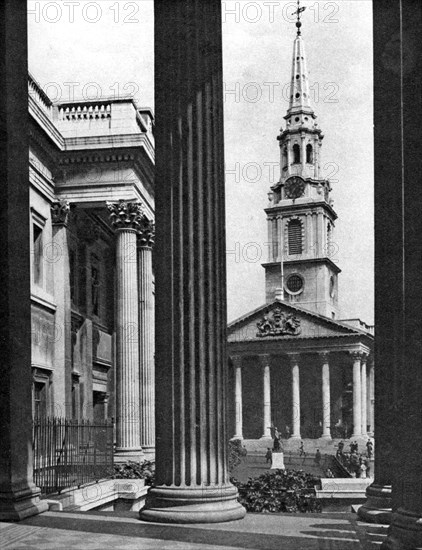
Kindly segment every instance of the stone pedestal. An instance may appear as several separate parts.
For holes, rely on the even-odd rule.
[[[225,231],[222,70],[221,21],[221,4],[219,0],[212,0],[202,3],[179,0],[173,2],[155,2],[155,84],[157,121],[156,146],[156,445],[156,482],[148,494],[145,507],[140,513],[141,519],[154,522],[183,523],[221,522],[243,518],[246,512],[237,500],[237,490],[230,484],[227,463],[226,403],[227,373],[226,331]]]
[[[300,416],[300,387],[299,360],[299,356],[293,353],[290,357],[292,376],[292,432],[291,439],[301,439],[300,426],[301,419]]]
[[[284,460],[284,453],[282,452],[273,452],[272,455],[272,460],[271,469],[285,469]]]
[[[140,203],[120,201],[119,203],[107,203],[111,218],[116,234],[116,361],[116,448],[115,461],[138,460],[142,459],[142,450],[140,442],[139,357],[139,315],[137,261],[137,231],[142,218],[142,209]]]
[[[152,460],[155,456],[155,380],[154,357],[154,298],[153,293],[152,250],[155,234],[154,223],[144,218],[142,222],[138,237],[138,275],[139,297],[139,346],[140,368],[140,441],[145,458]]]
[[[242,360],[241,356],[233,356],[231,359],[233,365],[235,369],[235,433],[232,439],[238,439],[243,440],[243,419],[242,396],[242,379],[241,364]]]
[[[46,501],[40,501],[40,492],[33,482],[32,423],[31,322],[30,295],[30,254],[28,156],[29,143],[27,81],[27,3],[16,3],[11,0],[5,0],[0,7],[0,44],[1,72],[0,117],[2,127],[0,145],[0,178],[2,193],[0,204],[0,353],[1,360],[0,411],[0,521],[16,521],[47,510]]]

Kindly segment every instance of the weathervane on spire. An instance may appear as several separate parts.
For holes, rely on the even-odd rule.
[[[297,29],[297,34],[298,36],[302,34],[301,33],[300,29],[302,25],[301,21],[300,20],[300,14],[305,11],[306,7],[301,7],[300,4],[300,0],[297,0],[297,6],[298,4],[297,10],[291,15],[297,15],[297,19],[296,26],[298,30]]]

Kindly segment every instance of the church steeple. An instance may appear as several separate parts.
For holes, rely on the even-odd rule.
[[[300,7],[300,1],[298,0],[298,7],[296,11],[297,17],[296,28],[297,26],[297,35],[293,47],[292,71],[290,89],[288,116],[294,114],[306,112],[312,115],[312,111],[310,102],[309,79],[308,75],[304,42],[301,36],[301,29],[302,23],[300,19],[300,15],[305,9],[305,7]]]
[[[285,116],[286,128],[282,128],[277,138],[280,146],[280,179],[271,189],[269,195],[270,202],[266,210],[270,244],[268,261],[264,266],[266,273],[266,297],[269,302],[274,300],[276,290],[282,286],[284,293],[278,291],[277,298],[300,304],[306,308],[329,317],[338,316],[337,277],[340,270],[332,259],[334,222],[337,218],[330,195],[331,189],[329,181],[321,176],[321,150],[323,135],[316,122],[316,116],[312,108],[304,42],[301,33],[300,14],[305,10],[298,1],[297,16],[297,34],[294,40],[289,105]]]

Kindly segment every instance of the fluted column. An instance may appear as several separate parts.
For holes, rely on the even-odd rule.
[[[198,2],[190,0],[177,0],[173,2],[158,0],[155,4],[155,70],[156,146],[156,372],[156,481],[148,494],[145,507],[140,514],[143,520],[175,523],[218,522],[242,518],[245,512],[237,500],[237,490],[230,484],[227,463],[226,404],[227,379],[224,168],[221,18],[221,0]]]
[[[292,377],[292,433],[291,438],[296,439],[301,439],[300,426],[301,422],[300,407],[300,384],[299,361],[299,354],[292,354],[288,357],[290,357]]]
[[[241,370],[242,366],[242,356],[232,356],[231,359],[233,365],[235,369],[235,434],[232,439],[243,439],[243,418],[242,395],[242,374]]]
[[[155,227],[152,221],[143,218],[138,236],[138,276],[139,298],[139,328],[140,386],[139,390],[140,398],[140,441],[145,457],[151,460],[155,455],[155,380],[154,357],[154,312],[152,258],[152,251],[155,235]]]
[[[361,358],[362,354],[359,352],[352,352],[351,354],[353,361],[353,433],[352,437],[361,437],[361,415],[362,411],[361,398]]]
[[[263,382],[263,433],[262,438],[271,438],[271,394],[270,371],[270,357],[268,354],[259,356],[260,365],[262,370]]]
[[[27,81],[28,77],[27,58],[27,2],[20,3],[6,0],[0,4],[0,112],[1,128],[0,151],[0,177],[2,193],[0,204],[0,248],[1,252],[0,279],[0,371],[1,375],[0,396],[0,521],[16,521],[47,510],[48,506],[46,500],[40,500],[40,490],[33,484],[32,406],[31,337],[29,192],[28,169],[29,127]]]
[[[112,223],[116,233],[116,387],[116,447],[115,460],[139,459],[142,455],[142,450],[140,440],[139,363],[139,308],[137,266],[136,254],[137,250],[137,232],[142,216],[142,208],[140,203],[121,201],[117,203],[107,203]]]
[[[331,411],[330,388],[330,377],[329,354],[326,352],[320,354],[321,365],[322,369],[322,434],[322,438],[331,439]]]
[[[367,436],[367,375],[367,370],[366,365],[367,359],[367,355],[363,353],[361,360],[361,428],[362,436],[365,437]]]

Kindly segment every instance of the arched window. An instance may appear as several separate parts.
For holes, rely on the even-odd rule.
[[[302,254],[303,249],[302,234],[302,225],[299,219],[294,219],[289,222],[288,227],[288,245],[289,255]]]
[[[309,163],[313,163],[313,148],[311,144],[308,144],[306,148],[306,162]]]
[[[294,156],[293,162],[296,164],[300,163],[300,148],[298,144],[294,144],[293,147],[293,158]]]
[[[283,157],[282,161],[283,171],[286,171],[287,169],[288,159],[287,146],[284,146],[283,151]]]

